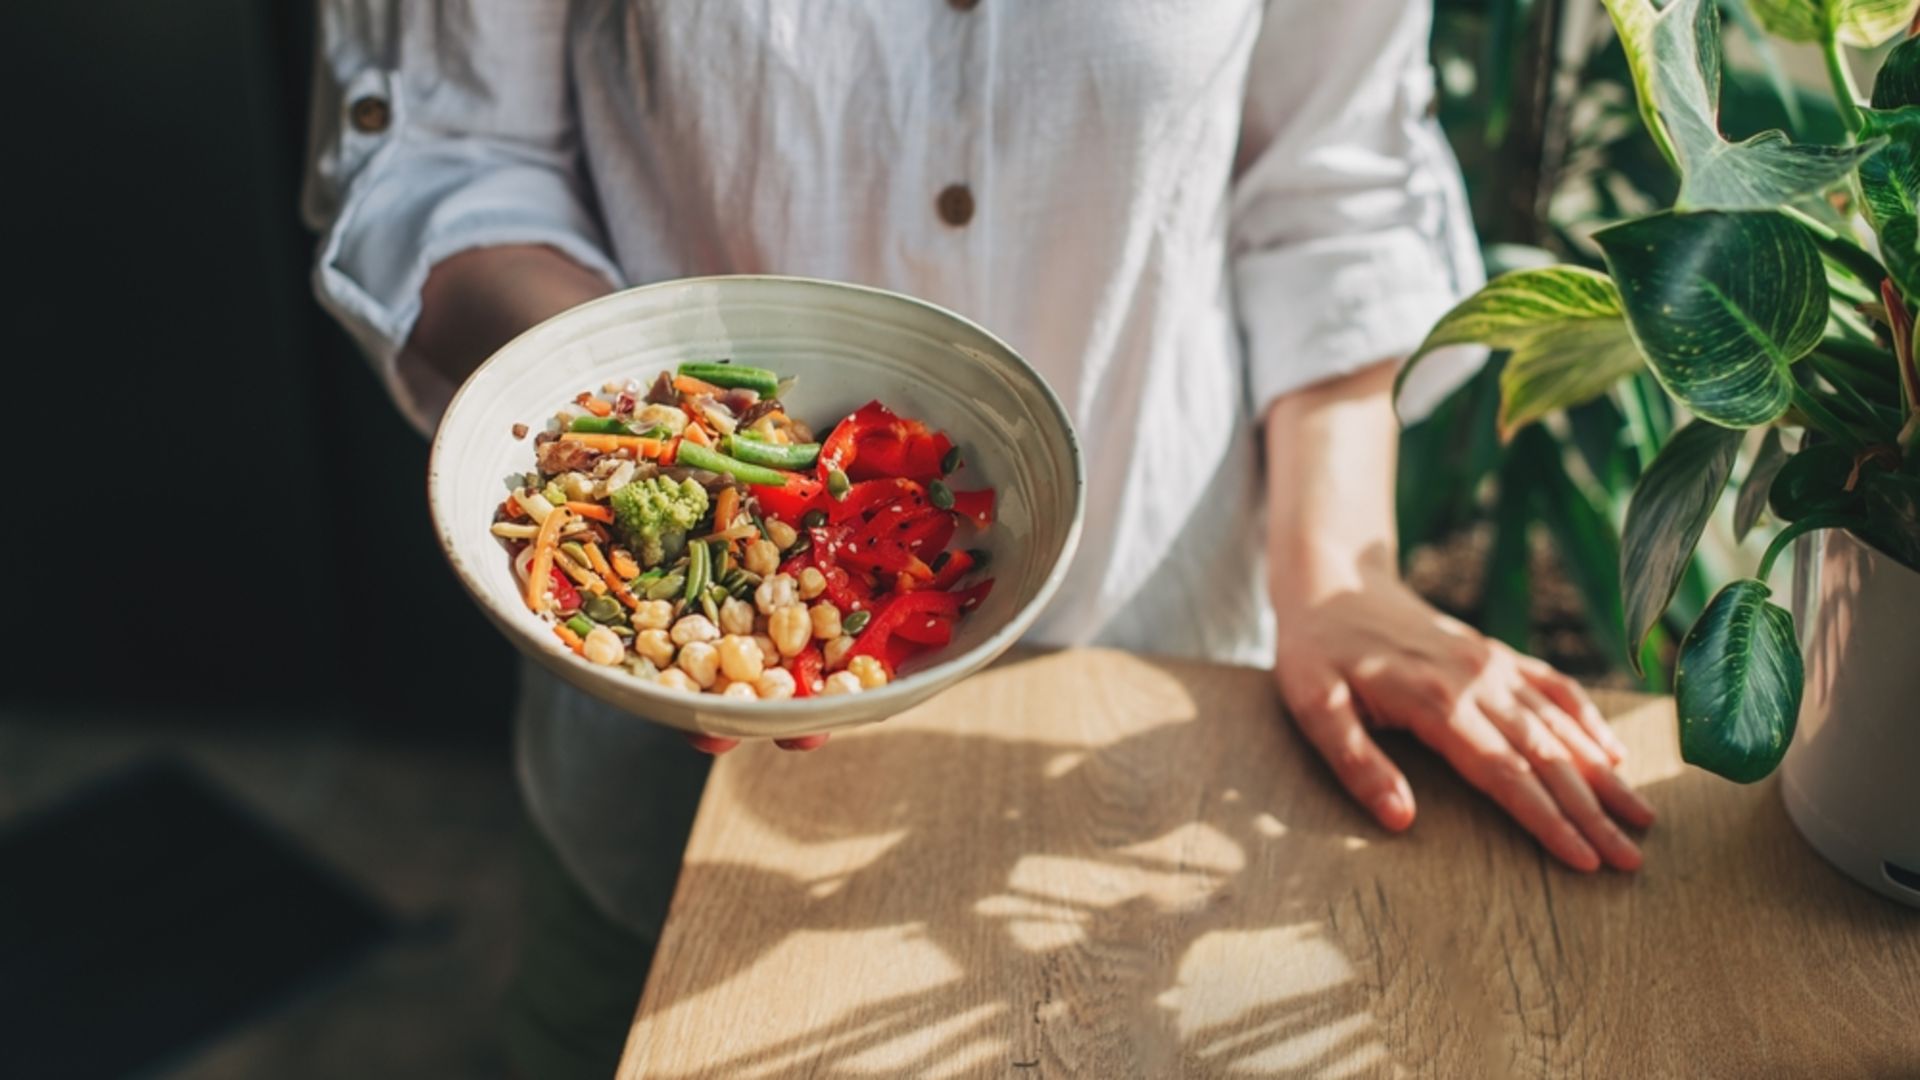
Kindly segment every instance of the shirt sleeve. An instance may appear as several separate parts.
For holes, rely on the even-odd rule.
[[[1342,0],[1335,16],[1321,0],[1272,0],[1252,53],[1230,211],[1229,242],[1235,302],[1246,343],[1252,401],[1261,417],[1275,398],[1309,384],[1411,353],[1446,310],[1482,283],[1483,274],[1458,168],[1432,114],[1435,91],[1427,48],[1431,5],[1413,0]],[[1424,361],[1400,401],[1404,413],[1421,416],[1480,366],[1485,351],[1464,349]]]
[[[303,214],[322,235],[312,278],[319,301],[360,342],[402,412],[423,432],[430,432],[453,389],[423,368],[404,371],[400,352],[420,312],[420,289],[434,263],[467,249],[506,244],[549,244],[618,285],[622,275],[608,254],[581,178],[566,66],[567,3],[550,0],[447,0],[434,4],[397,0],[322,0]]]

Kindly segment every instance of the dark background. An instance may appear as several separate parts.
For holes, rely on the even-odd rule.
[[[138,704],[211,713],[272,695],[276,705],[416,729],[505,729],[513,656],[446,571],[430,532],[424,492],[426,445],[399,417],[355,347],[313,301],[307,278],[315,243],[296,213],[304,153],[313,16],[311,2],[228,0],[17,4],[6,18],[15,191],[4,245],[20,275],[6,365],[8,460],[25,463],[7,559],[16,588],[3,606],[10,658],[3,701],[59,710]]]

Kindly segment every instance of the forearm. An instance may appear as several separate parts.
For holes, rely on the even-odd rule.
[[[607,280],[554,249],[541,245],[514,245],[473,249],[450,257],[435,265],[422,288],[422,310],[403,352],[403,363],[421,363],[458,386],[486,358],[521,332],[564,310],[612,291]]]
[[[1366,574],[1392,571],[1397,564],[1395,502],[1398,423],[1390,397],[1397,364],[1390,362],[1296,391],[1275,401],[1267,412],[1265,428],[1268,499],[1268,555],[1270,588],[1277,604],[1311,604],[1333,593],[1357,587]]]

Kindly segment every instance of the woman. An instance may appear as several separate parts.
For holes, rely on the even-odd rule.
[[[862,282],[929,298],[994,329],[1034,362],[1073,412],[1091,468],[1085,539],[1068,581],[1032,637],[1270,665],[1292,718],[1360,804],[1390,831],[1414,822],[1414,795],[1366,726],[1409,728],[1571,867],[1634,869],[1641,855],[1613,818],[1644,827],[1653,813],[1614,773],[1621,746],[1574,683],[1433,610],[1397,578],[1392,494],[1397,422],[1388,396],[1396,362],[1479,276],[1456,169],[1432,120],[1427,7],[1407,0],[1028,0],[765,0],[755,5],[669,0],[462,0],[391,8],[364,0],[327,6],[309,213],[326,231],[315,277],[321,300],[360,338],[413,422],[428,431],[452,389],[488,352],[534,322],[622,285],[713,273],[780,272]],[[520,762],[556,919],[607,920],[628,966],[601,1023],[537,998],[566,934],[537,928],[522,977],[521,1047],[563,1054],[564,1025],[581,1025],[583,1054],[617,1052],[697,782],[660,740],[530,671],[519,726]],[[1413,390],[1429,404],[1464,373],[1457,357],[1450,373]]]

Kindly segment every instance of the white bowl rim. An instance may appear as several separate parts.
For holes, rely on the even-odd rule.
[[[500,610],[462,559],[456,558],[454,524],[441,518],[439,466],[448,417],[455,415],[472,386],[498,358],[552,322],[640,293],[707,284],[774,283],[826,291],[860,293],[906,304],[953,321],[988,340],[1031,379],[1066,437],[1075,501],[1065,538],[1051,568],[1032,598],[989,637],[964,653],[942,658],[929,667],[859,695],[862,705],[877,710],[895,700],[904,708],[921,698],[924,684],[953,669],[956,681],[985,667],[1018,641],[1059,589],[1068,572],[1082,534],[1086,499],[1085,461],[1077,432],[1057,392],[1020,352],[978,323],[945,307],[917,297],[877,287],[795,275],[743,274],[675,278],[621,289],[562,311],[525,330],[495,351],[468,376],[448,402],[431,442],[427,474],[427,505],[444,556],[469,595],[493,621],[533,649],[542,649],[593,679],[615,683],[673,706],[695,705],[699,711],[720,715],[790,719],[841,712],[845,700],[824,695],[768,701],[746,701],[707,694],[694,695],[663,689],[613,668],[590,665],[559,645],[557,637],[547,641],[520,626],[520,619]]]

